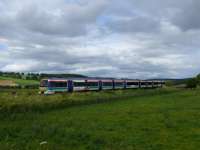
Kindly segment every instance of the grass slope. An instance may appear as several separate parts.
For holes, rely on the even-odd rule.
[[[32,111],[24,112],[18,112],[12,113],[13,109],[8,112],[0,114],[0,146],[2,150],[7,149],[41,149],[64,150],[68,149],[72,150],[83,149],[112,149],[117,150],[126,149],[147,150],[174,149],[187,150],[198,149],[200,146],[200,91],[196,90],[171,91],[163,92],[155,90],[155,92],[142,90],[140,91],[133,91],[123,91],[120,97],[120,91],[110,92],[105,92],[101,93],[103,98],[110,97],[110,102],[88,105],[83,105],[66,108],[57,107],[51,111],[47,110],[42,112],[34,109]],[[99,93],[75,93],[76,99],[93,98],[97,98]],[[117,101],[112,101],[112,94],[121,98]],[[51,97],[55,98],[55,96],[45,98],[55,101]],[[139,92],[141,96],[133,95]],[[29,105],[29,110],[35,105]],[[60,98],[65,95],[56,95]],[[7,101],[8,104],[18,100],[14,100],[12,102]],[[20,103],[20,107],[26,107]],[[19,93],[17,97],[21,97]],[[5,105],[5,101],[1,105]],[[125,94],[124,99],[122,94]]]
[[[7,77],[0,76],[0,80],[11,80],[17,84],[22,85],[36,85],[34,84],[39,85],[39,81],[34,80],[30,80],[18,79]]]

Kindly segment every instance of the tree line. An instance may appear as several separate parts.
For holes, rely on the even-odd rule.
[[[0,72],[0,76],[5,77],[13,78],[18,79],[33,80],[40,80],[44,78],[49,78],[53,77],[60,78],[77,77],[81,77],[82,78],[86,77],[86,76],[78,74],[56,74],[40,73],[33,73],[29,72],[31,73],[15,72]]]
[[[188,79],[186,82],[186,87],[189,88],[198,88],[196,87],[200,85],[200,75],[199,73],[196,77]]]

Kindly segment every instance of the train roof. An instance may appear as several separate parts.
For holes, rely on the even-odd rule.
[[[163,80],[146,80],[132,79],[122,79],[108,78],[98,78],[88,77],[90,78],[86,77],[88,78],[45,78],[41,80],[45,80],[54,81],[52,80],[59,81],[74,80],[80,81],[85,80],[95,80],[93,81],[97,80],[108,81],[112,80],[117,81],[122,81],[126,80],[124,81],[135,82],[139,82],[137,81],[144,82],[166,82]]]

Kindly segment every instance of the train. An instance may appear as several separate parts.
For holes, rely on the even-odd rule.
[[[42,94],[51,94],[68,92],[89,91],[94,91],[109,90],[126,89],[130,89],[149,88],[162,88],[165,83],[164,81],[158,80],[143,80],[123,79],[99,79],[87,78],[81,79],[83,78],[78,79],[58,78],[50,78],[48,79],[42,79],[40,82],[39,93]]]

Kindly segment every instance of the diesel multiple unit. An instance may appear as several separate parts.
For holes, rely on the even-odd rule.
[[[128,79],[130,80],[114,79],[70,79],[53,78],[49,79],[45,79],[41,80],[40,85],[40,93],[47,94],[51,94],[64,92],[83,91],[94,91],[118,89],[124,89],[151,88],[162,88],[165,83],[164,81],[152,80],[134,80]]]

